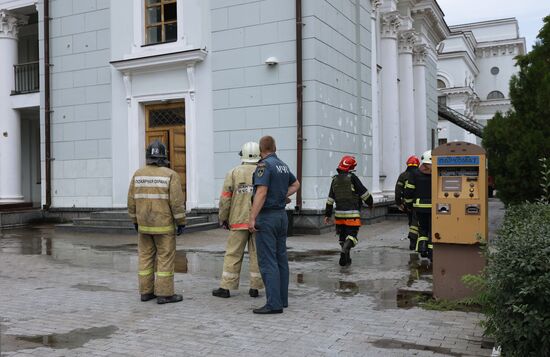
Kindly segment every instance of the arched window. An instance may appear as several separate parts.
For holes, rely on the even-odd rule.
[[[440,89],[446,88],[446,85],[444,81],[440,79],[438,79],[437,82],[437,88]]]
[[[489,93],[487,97],[488,100],[495,99],[504,99],[505,97],[503,93],[499,91],[493,91]]]

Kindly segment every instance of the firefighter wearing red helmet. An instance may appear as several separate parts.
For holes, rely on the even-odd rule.
[[[414,215],[413,210],[408,208],[405,204],[404,198],[405,190],[405,184],[418,169],[420,162],[418,158],[414,154],[406,160],[407,169],[399,175],[398,179],[395,186],[395,203],[400,210],[407,213],[409,230],[408,234],[408,238],[410,242],[409,249],[411,250],[415,250],[418,237],[418,225],[416,217]]]
[[[373,198],[357,176],[353,172],[357,164],[357,162],[353,156],[346,155],[341,159],[337,169],[338,174],[333,176],[326,205],[324,224],[328,224],[333,212],[334,204],[336,204],[336,208],[334,212],[335,217],[336,231],[339,237],[339,243],[341,247],[341,253],[339,263],[343,267],[351,264],[350,249],[358,244],[357,234],[361,225],[360,215],[360,211],[363,201],[371,208],[373,207]]]

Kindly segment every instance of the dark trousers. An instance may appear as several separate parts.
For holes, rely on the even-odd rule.
[[[432,244],[431,233],[431,210],[421,211],[419,210],[415,212],[418,221],[419,227],[419,231],[417,247],[417,251],[423,255],[421,256],[426,256],[431,257],[431,248]],[[426,248],[428,248],[426,255],[422,254],[423,252],[419,251],[420,242],[423,242],[427,240],[427,244]]]
[[[410,250],[415,250],[416,248],[417,241],[419,232],[418,229],[418,221],[414,211],[409,209],[408,211],[407,209],[408,222],[409,230],[408,234],[408,238],[410,241],[410,247],[409,245]]]
[[[343,245],[348,236],[350,236],[354,238],[354,240],[352,240],[354,247],[358,242],[357,236],[358,234],[359,228],[360,227],[356,226],[336,225],[336,233],[338,234],[339,240],[340,245]]]
[[[256,247],[260,271],[265,287],[267,301],[266,305],[269,309],[278,310],[288,305],[289,270],[286,243],[287,235],[288,219],[285,210],[268,210],[266,211],[261,211],[256,220],[256,224],[258,228],[256,235]]]

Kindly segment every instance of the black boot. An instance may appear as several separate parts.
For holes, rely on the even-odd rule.
[[[341,262],[342,260],[342,253],[344,256],[345,264],[343,265],[341,263],[339,264],[343,266],[348,265],[351,265],[352,259],[351,261],[350,252],[351,248],[354,246],[354,242],[349,239],[347,239],[344,243],[340,260]]]
[[[249,289],[249,293],[250,297],[251,297],[255,298],[259,296],[259,292],[258,289]]]
[[[144,302],[154,299],[157,297],[154,293],[149,293],[147,294],[141,294],[141,301]]]
[[[427,240],[423,240],[423,241],[418,242],[418,253],[420,253],[420,256],[424,258],[427,258],[428,256],[428,244]]]
[[[228,289],[224,289],[220,287],[221,288],[216,289],[212,291],[212,295],[215,296],[223,298],[229,298],[230,296],[230,292]]]
[[[157,299],[157,303],[160,304],[173,303],[182,301],[183,299],[182,295],[176,294],[175,294],[171,296],[158,296]]]

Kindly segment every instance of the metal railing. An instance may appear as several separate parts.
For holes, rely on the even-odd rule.
[[[37,92],[39,91],[39,61],[20,64],[14,65],[15,89],[13,94],[21,94]]]
[[[460,113],[440,103],[438,105],[438,115],[441,119],[445,119],[473,134],[481,138],[483,131],[483,125],[476,121],[467,117]]]

